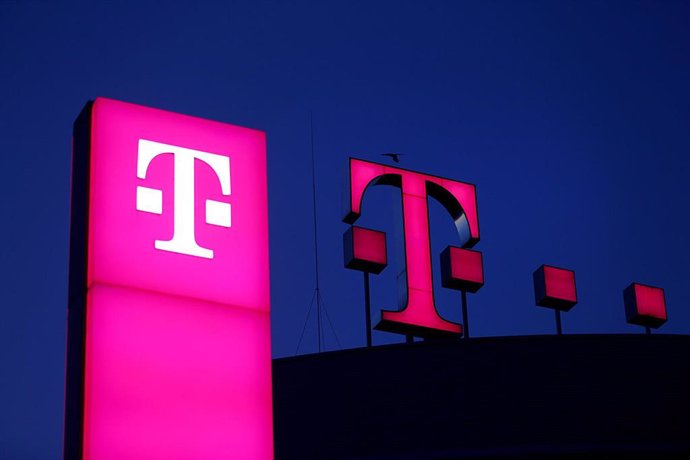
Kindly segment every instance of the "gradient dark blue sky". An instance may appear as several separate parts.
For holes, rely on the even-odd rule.
[[[666,287],[669,321],[659,332],[690,334],[688,215],[690,160],[690,5],[686,2],[309,2],[224,2],[223,6],[181,3],[99,5],[19,2],[0,2],[0,140],[1,170],[0,281],[2,288],[0,332],[0,459],[48,459],[60,457],[63,413],[71,123],[85,102],[99,95],[266,130],[268,138],[274,357],[293,355],[314,289],[309,148],[309,110],[314,114],[323,297],[343,347],[364,345],[361,274],[342,269],[341,193],[347,156],[386,161],[378,154],[391,151],[404,153],[403,166],[477,184],[482,237],[476,248],[484,253],[486,286],[469,300],[473,336],[552,333],[553,313],[534,307],[530,273],[543,262],[576,269],[580,303],[563,318],[565,333],[638,332],[625,324],[621,290],[633,280]],[[395,192],[384,188],[368,192],[361,224],[388,231],[391,244],[396,225]],[[458,241],[449,218],[438,204],[431,205],[433,254]],[[392,268],[373,281],[373,310],[396,306]],[[450,319],[459,319],[459,295],[438,289],[439,309]],[[313,315],[300,352],[313,352],[317,346]],[[375,344],[401,341],[399,336],[375,332]],[[327,333],[328,349],[336,348],[332,334]]]

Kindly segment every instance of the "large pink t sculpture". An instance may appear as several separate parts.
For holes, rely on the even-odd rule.
[[[350,159],[350,179],[349,202],[344,221],[352,225],[360,216],[364,193],[370,185],[391,185],[401,189],[402,199],[405,259],[404,276],[406,280],[404,290],[399,297],[401,301],[397,311],[382,310],[380,322],[374,328],[381,330],[425,337],[462,334],[461,325],[445,320],[438,314],[434,301],[427,197],[437,198],[454,219],[463,247],[472,247],[479,239],[479,232],[475,186],[470,184],[361,160]]]

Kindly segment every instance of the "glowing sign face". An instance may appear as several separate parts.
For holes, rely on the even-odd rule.
[[[83,395],[68,378],[68,426],[82,429],[66,429],[66,457],[98,460],[195,458],[212,459],[271,459],[273,455],[267,202],[265,138],[263,132],[101,98],[87,107],[75,126],[75,152],[73,204],[79,199],[78,168],[88,165],[88,219],[72,215],[73,248],[80,243],[73,237],[84,225],[87,270],[81,282],[70,273],[70,316],[85,315],[82,334],[70,322],[69,343],[83,342]],[[78,368],[75,358],[68,360],[68,375]],[[81,413],[70,407],[81,397]],[[81,417],[80,424],[71,423],[69,417]]]
[[[269,305],[268,264],[267,194],[264,134],[254,130],[104,99],[94,102],[91,148],[89,283],[108,283],[266,311]]]
[[[406,282],[400,297],[400,311],[382,311],[381,319],[376,329],[422,336],[455,335],[462,333],[461,325],[443,319],[436,310],[433,291],[427,197],[436,198],[453,217],[463,246],[471,248],[479,239],[479,230],[475,186],[465,183],[356,159],[350,159],[350,179],[349,204],[344,221],[352,224],[359,218],[365,189],[371,185],[392,185],[401,189],[402,199],[405,254],[405,267],[402,275]]]

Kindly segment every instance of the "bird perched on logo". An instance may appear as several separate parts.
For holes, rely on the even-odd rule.
[[[391,158],[395,163],[399,163],[400,162],[399,157],[403,155],[404,154],[394,153],[385,153],[381,155],[384,156],[386,156]]]

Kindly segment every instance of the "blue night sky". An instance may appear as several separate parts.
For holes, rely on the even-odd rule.
[[[0,459],[57,459],[61,456],[65,353],[71,128],[74,119],[88,99],[103,96],[260,129],[267,132],[274,357],[293,356],[314,290],[309,113],[314,113],[321,283],[324,302],[343,349],[365,344],[361,274],[342,268],[342,196],[348,156],[386,162],[381,152],[403,152],[401,166],[477,184],[482,236],[476,248],[484,253],[486,286],[469,299],[472,336],[552,334],[553,313],[534,306],[531,273],[543,262],[576,270],[580,303],[562,319],[565,333],[638,333],[641,329],[625,324],[621,291],[633,280],[666,288],[669,321],[658,333],[690,334],[690,246],[687,242],[690,202],[686,179],[690,174],[690,6],[687,2],[492,1],[470,2],[224,2],[220,5],[164,2],[155,5],[1,1],[0,6],[0,115],[1,194],[0,309]],[[360,225],[386,231],[392,247],[399,220],[397,190],[378,187],[367,193]],[[434,264],[444,246],[459,242],[450,218],[438,203],[430,204]],[[397,307],[393,265],[372,281],[373,312]],[[459,293],[442,289],[435,265],[439,310],[450,320],[460,320]],[[299,353],[316,351],[316,322],[312,311]],[[375,332],[374,344],[401,342],[401,336]],[[326,322],[326,347],[337,350],[335,338]]]

